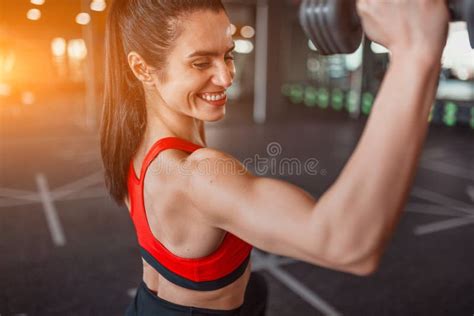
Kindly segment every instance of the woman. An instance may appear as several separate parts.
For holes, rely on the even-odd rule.
[[[252,245],[266,251],[356,275],[367,275],[374,271],[405,203],[427,128],[427,119],[435,93],[440,66],[440,56],[446,40],[448,15],[444,0],[377,1],[361,0],[357,4],[367,35],[391,50],[392,61],[366,128],[354,153],[334,185],[317,201],[302,189],[284,181],[253,176],[236,158],[206,146],[204,123],[222,119],[225,115],[226,91],[231,86],[235,70],[233,60],[233,44],[229,19],[220,0],[117,0],[111,6],[107,24],[105,100],[101,133],[101,144],[107,187],[117,204],[126,204],[135,225],[143,261],[143,280],[127,313],[131,315],[185,315],[264,315],[267,289],[261,277],[251,273],[249,257]]]

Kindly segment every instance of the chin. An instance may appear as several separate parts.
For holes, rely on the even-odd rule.
[[[190,114],[190,116],[196,119],[206,122],[216,122],[221,120],[225,118],[225,108],[221,111],[211,111],[213,112],[205,111],[200,111],[197,113]]]
[[[225,118],[226,110],[226,105],[219,107],[211,107],[201,108],[197,114],[199,114],[195,117],[206,122],[216,122],[221,120]]]
[[[208,115],[205,119],[202,119],[207,122],[216,122],[221,120],[225,118],[225,111],[223,111],[223,112],[216,115],[216,114],[212,115]]]
[[[216,122],[221,120],[225,118],[227,104],[225,104],[221,106],[210,106],[209,104],[205,103],[204,102],[205,106],[199,106],[201,105],[200,101],[195,108],[194,115],[191,115],[195,118],[206,122]]]

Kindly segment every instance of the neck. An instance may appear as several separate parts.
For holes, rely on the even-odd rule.
[[[204,121],[167,109],[164,107],[157,107],[155,110],[148,109],[147,114],[147,126],[144,137],[144,142],[153,142],[160,138],[171,136],[174,137],[178,137],[201,146],[205,147],[207,146],[206,141],[204,125]]]

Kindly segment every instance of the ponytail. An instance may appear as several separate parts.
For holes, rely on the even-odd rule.
[[[146,127],[146,111],[144,91],[140,81],[136,78],[128,64],[127,58],[120,34],[120,29],[117,19],[119,15],[111,10],[117,10],[118,6],[112,7],[107,19],[107,23],[105,39],[105,84],[103,110],[100,132],[101,154],[105,171],[105,184],[112,197],[118,205],[124,205],[124,199],[127,194],[127,180],[129,164],[139,146]]]

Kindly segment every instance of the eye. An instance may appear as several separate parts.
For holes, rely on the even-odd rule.
[[[225,60],[234,60],[235,59],[233,55],[229,55],[225,57]]]
[[[194,63],[193,66],[197,68],[202,69],[209,67],[210,63]]]

